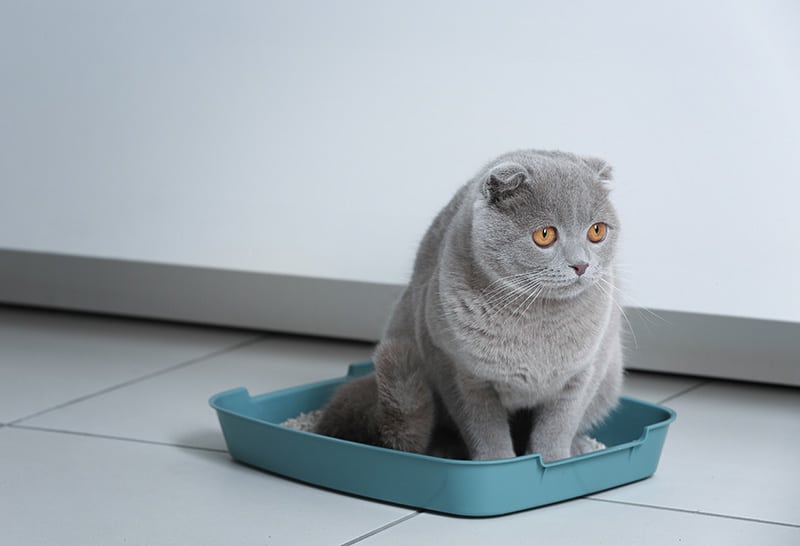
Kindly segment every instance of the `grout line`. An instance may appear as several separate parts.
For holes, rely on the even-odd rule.
[[[708,380],[702,381],[696,384],[686,388],[682,390],[675,394],[669,396],[662,400],[656,403],[663,404],[684,395],[701,387],[709,384],[715,381],[710,379]]]
[[[205,451],[220,453],[229,453],[224,449],[212,448],[183,444],[179,444],[126,437],[85,432],[25,425],[9,425],[9,428],[62,434],[85,437],[112,440],[143,444],[164,446]]]
[[[669,511],[726,519],[730,519],[763,524],[781,526],[793,528],[800,528],[800,524],[795,524],[762,519],[708,512],[704,511],[654,505],[624,501],[588,497],[584,497],[585,500],[639,507]]]
[[[421,514],[423,511],[417,511],[400,518],[362,535],[342,544],[341,546],[350,546],[366,539],[388,529],[404,522]]]
[[[269,334],[261,334],[257,336],[207,354],[188,360],[167,368],[155,371],[150,373],[74,399],[14,420],[5,424],[10,425],[14,425],[41,415],[64,408],[71,405],[141,382],[188,366],[234,351],[269,337]]]

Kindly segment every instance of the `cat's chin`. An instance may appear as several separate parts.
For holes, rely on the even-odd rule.
[[[567,284],[548,287],[545,292],[545,297],[556,300],[568,300],[573,299],[585,293],[594,283],[582,278]]]

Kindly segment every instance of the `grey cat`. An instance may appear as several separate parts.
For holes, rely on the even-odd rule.
[[[521,453],[541,453],[545,462],[594,451],[605,447],[586,434],[607,416],[617,402],[623,377],[620,312],[612,294],[616,287],[614,262],[619,230],[619,219],[608,197],[611,168],[605,161],[561,152],[521,150],[496,158],[460,189],[431,225],[419,247],[412,278],[398,303],[382,340],[374,350],[376,373],[341,386],[324,410],[315,432],[406,451],[483,460],[509,458]]]

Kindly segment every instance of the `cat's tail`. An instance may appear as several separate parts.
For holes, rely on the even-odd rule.
[[[343,384],[326,407],[314,432],[326,435],[388,448],[425,454],[431,441],[434,422],[434,404],[432,391],[414,354],[413,345],[404,341],[386,339],[378,345],[374,357],[376,373]]]

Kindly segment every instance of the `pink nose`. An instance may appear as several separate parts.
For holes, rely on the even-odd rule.
[[[575,264],[571,264],[570,266],[576,273],[579,276],[583,275],[588,267],[589,264],[585,262],[580,262]]]

